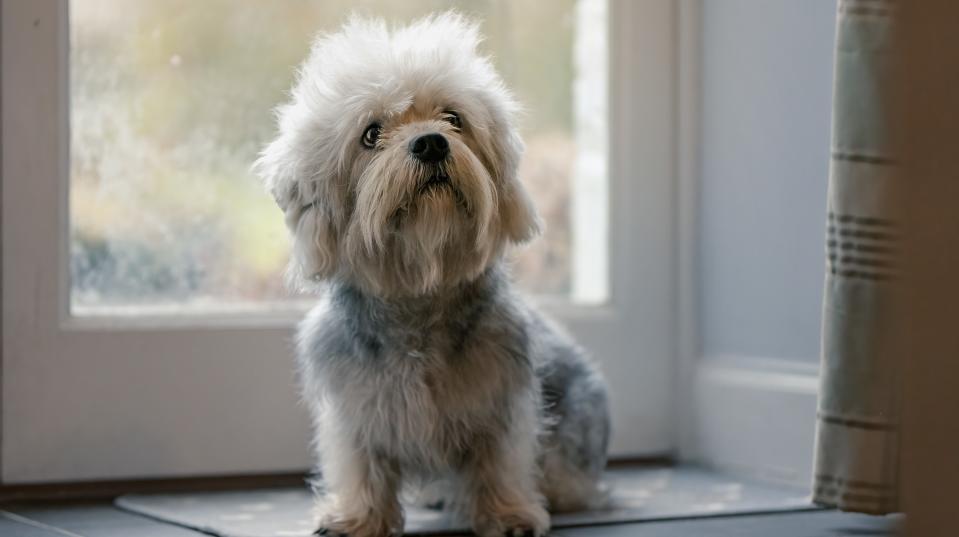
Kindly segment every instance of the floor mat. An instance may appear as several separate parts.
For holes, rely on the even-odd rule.
[[[615,469],[607,473],[612,489],[610,507],[603,510],[554,515],[551,522],[554,528],[653,520],[812,509],[807,491],[803,489],[744,481],[701,469],[688,467],[666,468],[645,468]],[[304,488],[227,492],[138,495],[128,495],[117,498],[115,504],[122,509],[222,537],[308,537],[314,528],[310,518],[311,494]],[[407,507],[405,534],[467,533],[468,525],[443,512]]]

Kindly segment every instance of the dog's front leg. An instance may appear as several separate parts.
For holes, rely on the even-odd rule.
[[[356,537],[382,537],[401,534],[403,529],[403,511],[398,499],[400,476],[398,465],[388,458],[353,448],[340,438],[323,441],[322,469],[325,492],[318,497],[314,513],[318,527],[316,534],[331,537],[343,536]]]
[[[536,488],[533,470],[536,466],[535,457],[535,434],[531,433],[532,429],[522,430],[517,426],[518,431],[503,438],[492,439],[488,442],[477,442],[468,457],[463,474],[468,496],[473,529],[481,537],[538,537],[546,534],[549,528],[549,516],[543,506],[543,500]]]

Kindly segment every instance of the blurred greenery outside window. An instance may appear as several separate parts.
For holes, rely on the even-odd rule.
[[[527,148],[520,171],[548,227],[544,236],[511,254],[514,275],[528,293],[592,302],[606,299],[606,0],[483,0],[390,2],[385,0],[283,0],[267,2],[248,0],[74,0],[70,1],[71,87],[70,246],[71,312],[78,315],[125,312],[281,308],[298,298],[285,288],[284,272],[290,243],[279,210],[249,169],[259,150],[274,134],[273,108],[284,100],[298,62],[303,60],[317,31],[334,31],[353,11],[400,22],[450,7],[480,20],[486,40],[482,45],[526,109],[520,121]]]

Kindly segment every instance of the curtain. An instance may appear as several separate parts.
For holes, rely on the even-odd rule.
[[[905,203],[901,193],[901,167],[895,111],[897,55],[895,3],[878,0],[840,0],[838,7],[832,145],[827,210],[827,263],[823,312],[823,332],[813,500],[819,504],[850,511],[877,514],[899,511],[899,460],[901,423],[901,363],[904,353],[900,251]]]

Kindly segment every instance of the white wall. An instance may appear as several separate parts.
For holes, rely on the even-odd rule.
[[[835,6],[834,0],[705,0],[703,7],[701,182],[699,266],[702,352],[706,356],[745,356],[814,362],[818,360],[824,257],[824,222],[829,149]]]

